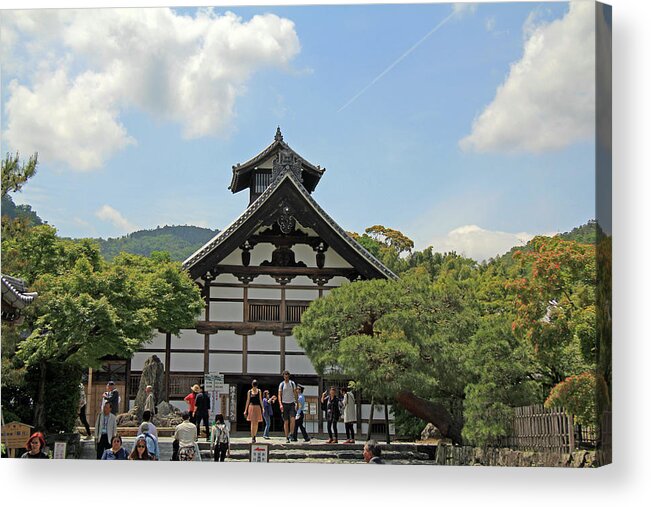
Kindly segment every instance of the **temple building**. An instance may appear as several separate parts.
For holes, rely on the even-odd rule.
[[[182,400],[194,383],[202,383],[206,374],[218,373],[224,376],[224,385],[220,390],[217,410],[229,418],[236,429],[243,430],[249,427],[242,414],[246,395],[253,379],[257,379],[260,387],[276,394],[283,370],[288,369],[296,382],[304,386],[309,407],[307,420],[314,432],[321,426],[321,411],[316,400],[324,388],[324,383],[291,333],[311,302],[337,287],[351,281],[378,278],[395,278],[394,274],[346,233],[311,197],[326,170],[309,162],[297,153],[284,141],[281,131],[277,129],[274,141],[260,153],[246,162],[233,166],[230,189],[233,193],[249,191],[249,205],[240,216],[185,261],[184,266],[202,290],[205,307],[194,328],[183,330],[179,338],[161,332],[126,364],[130,400],[134,398],[141,369],[146,359],[155,353],[164,362],[168,397],[175,405],[184,406]],[[360,417],[366,416],[360,403]]]

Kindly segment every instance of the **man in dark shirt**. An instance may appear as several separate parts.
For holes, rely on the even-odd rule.
[[[206,439],[208,442],[210,438],[209,421],[210,399],[209,394],[205,392],[204,386],[202,384],[201,391],[196,395],[195,402],[195,422],[197,429],[197,436],[200,437],[201,433],[201,428],[200,430],[202,419],[204,423],[206,432]]]
[[[110,403],[111,407],[111,413],[117,416],[119,409],[119,403],[120,399],[119,392],[115,389],[115,385],[114,381],[109,381],[107,384],[107,391],[103,395],[103,403]]]

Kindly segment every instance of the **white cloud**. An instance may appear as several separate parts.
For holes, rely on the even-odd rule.
[[[563,148],[573,143],[594,137],[595,129],[595,6],[593,2],[570,2],[569,12],[561,19],[548,23],[538,23],[533,15],[529,17],[524,28],[525,41],[523,57],[512,65],[505,81],[497,90],[495,98],[474,121],[471,134],[459,142],[461,149],[482,152],[517,152],[524,151],[536,153]]]
[[[465,225],[449,231],[446,236],[433,238],[429,243],[435,252],[455,252],[479,261],[485,260],[505,253],[515,246],[523,246],[535,236],[526,232],[512,233],[487,230],[475,225]]]
[[[458,16],[462,16],[466,14],[474,14],[477,9],[477,3],[454,3],[452,6],[453,12]]]
[[[199,10],[194,17],[177,14],[170,9],[127,9],[16,11],[3,13],[3,33],[6,29],[8,44],[2,51],[3,62],[18,73],[11,83],[5,109],[6,121],[5,139],[13,148],[25,152],[39,151],[42,159],[57,160],[81,171],[99,168],[114,153],[135,142],[119,119],[122,112],[135,108],[160,119],[179,123],[186,138],[225,134],[232,125],[236,99],[245,92],[247,83],[254,73],[264,68],[275,67],[285,69],[300,50],[300,44],[292,21],[270,14],[258,15],[246,21],[232,13],[218,14],[210,8]]]
[[[108,205],[104,205],[96,211],[95,214],[101,220],[109,222],[122,232],[128,233],[138,229],[139,228],[127,220],[119,211]]]

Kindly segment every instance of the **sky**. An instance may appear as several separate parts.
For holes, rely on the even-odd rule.
[[[415,249],[453,250],[479,260],[501,254],[537,235],[567,231],[595,217],[595,14],[592,2],[287,6],[3,11],[1,20],[2,110],[2,152],[19,151],[23,157],[39,152],[38,172],[13,200],[29,204],[64,237],[117,237],[139,229],[184,224],[223,229],[247,207],[248,195],[229,192],[232,165],[250,159],[272,142],[278,125],[287,143],[307,160],[327,169],[313,196],[345,230],[360,232],[376,223],[400,230],[415,241]]]

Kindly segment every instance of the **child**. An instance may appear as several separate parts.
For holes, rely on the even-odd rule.
[[[222,414],[217,414],[211,430],[211,450],[214,454],[214,461],[224,461],[227,453],[230,459],[230,442],[229,431],[226,425]]]

